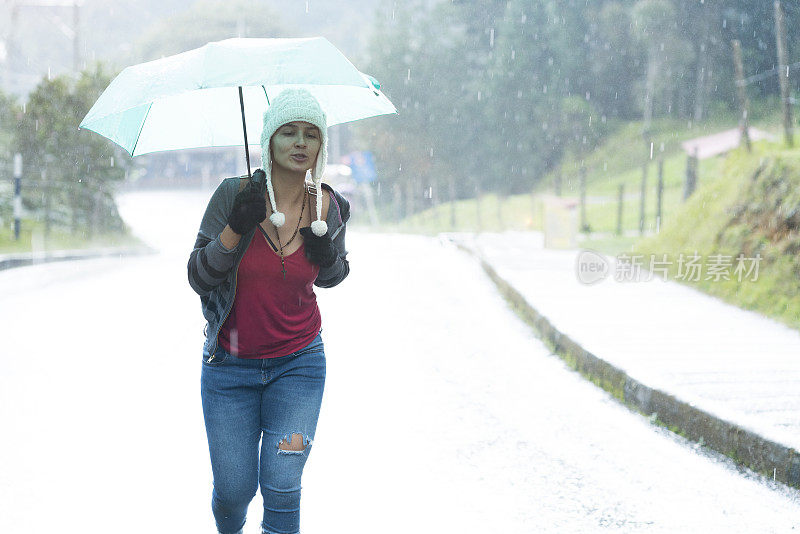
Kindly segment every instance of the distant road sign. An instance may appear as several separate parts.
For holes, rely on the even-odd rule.
[[[368,151],[362,151],[358,152],[351,152],[342,158],[343,162],[352,169],[352,177],[355,182],[360,183],[366,183],[375,181],[377,174],[374,165],[372,153]]]

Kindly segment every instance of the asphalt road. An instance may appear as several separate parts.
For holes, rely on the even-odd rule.
[[[626,409],[557,360],[508,309],[472,258],[432,238],[364,233],[348,229],[352,275],[337,288],[318,291],[328,366],[326,388],[314,446],[304,473],[301,526],[303,533],[509,532],[683,532],[726,533],[789,532],[800,529],[800,493],[736,469],[727,459],[701,450]],[[35,266],[0,273],[0,322],[4,327],[3,366],[0,372],[0,531],[9,533],[82,532],[214,532],[210,509],[211,479],[199,395],[203,319],[198,298],[186,283],[186,264],[208,193],[140,193],[122,199],[123,214],[140,235],[163,252],[149,257],[95,260]],[[257,533],[261,502],[257,494],[244,532]]]

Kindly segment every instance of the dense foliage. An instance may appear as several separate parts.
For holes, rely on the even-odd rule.
[[[23,202],[27,211],[43,221],[48,228],[53,225],[69,229],[70,233],[90,236],[94,234],[121,231],[123,226],[114,201],[114,185],[125,178],[127,157],[122,156],[121,150],[104,139],[87,131],[79,130],[77,126],[110,80],[110,76],[97,65],[74,79],[64,76],[43,80],[29,96],[23,112],[17,109],[15,134],[11,144],[12,152],[21,154],[23,163]]]
[[[773,67],[777,64],[773,0],[470,0],[397,2],[386,0],[372,28],[367,70],[382,82],[384,90],[397,106],[400,114],[357,126],[364,146],[376,150],[382,191],[404,193],[406,215],[439,198],[466,198],[481,190],[507,194],[528,191],[548,172],[557,169],[566,154],[579,161],[615,126],[627,120],[643,121],[643,143],[648,141],[650,120],[667,117],[699,122],[721,111],[732,111],[736,107],[731,41],[738,38],[742,43],[746,77],[765,72],[765,76],[747,88],[755,97],[778,94],[778,79]],[[794,45],[800,38],[800,4],[784,1],[790,64]],[[788,75],[795,86],[798,74],[793,68]]]

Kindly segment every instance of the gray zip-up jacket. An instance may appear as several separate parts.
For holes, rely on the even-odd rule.
[[[219,236],[226,225],[233,206],[234,199],[239,190],[240,177],[224,179],[212,195],[202,220],[195,244],[188,262],[188,278],[190,286],[200,296],[203,314],[207,321],[204,331],[206,338],[203,348],[204,359],[214,355],[218,346],[218,334],[233,305],[236,289],[236,277],[239,264],[256,232],[255,228],[242,236],[239,243],[230,251],[222,245]],[[346,259],[345,230],[350,213],[350,207],[347,200],[326,184],[322,184],[323,193],[332,195],[326,219],[328,231],[339,254],[334,264],[327,268],[321,268],[314,285],[325,288],[336,286],[349,274],[349,263]]]

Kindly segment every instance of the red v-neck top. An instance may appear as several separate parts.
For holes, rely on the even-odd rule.
[[[219,333],[219,344],[229,353],[242,358],[274,358],[288,355],[308,345],[320,333],[321,317],[313,288],[320,267],[309,262],[304,253],[304,244],[297,250],[284,258],[286,274],[284,279],[280,257],[268,244],[261,232],[257,229],[238,267],[234,302],[230,313]]]

